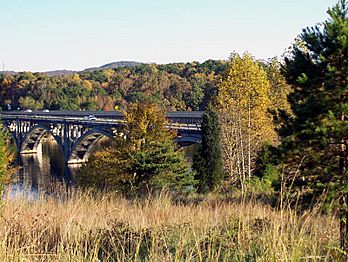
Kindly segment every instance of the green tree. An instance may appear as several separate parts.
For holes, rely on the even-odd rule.
[[[294,116],[284,115],[283,124],[278,133],[282,136],[282,142],[276,154],[281,157],[282,168],[287,176],[286,181],[293,186],[294,191],[304,197],[318,196],[324,193],[330,201],[335,200],[340,208],[340,229],[341,247],[348,252],[348,172],[347,168],[348,146],[348,78],[348,12],[346,0],[340,0],[338,4],[329,9],[328,13],[330,17],[322,24],[304,30],[286,58],[284,70],[286,78],[292,89],[288,99]]]
[[[216,188],[222,181],[224,176],[223,167],[223,163],[221,145],[220,139],[221,135],[221,128],[219,119],[219,115],[217,111],[212,105],[209,105],[204,113],[202,122],[201,126],[202,136],[202,143],[198,154],[194,158],[194,164],[193,166],[197,173],[196,177],[199,182],[199,191],[204,192],[212,190]]]
[[[89,186],[93,184],[103,188],[109,188],[126,192],[144,192],[144,190],[157,190],[165,187],[180,192],[187,192],[193,190],[194,182],[194,174],[190,171],[190,167],[185,158],[182,151],[178,150],[174,142],[174,134],[165,127],[166,119],[163,111],[157,105],[152,102],[144,102],[130,105],[127,111],[123,112],[125,116],[125,124],[123,128],[118,131],[115,138],[114,145],[105,151],[95,153],[87,164],[81,169],[79,177],[80,184]]]
[[[203,101],[204,97],[204,89],[206,84],[206,80],[200,75],[202,74],[196,74],[192,80],[190,81],[191,83],[192,88],[188,101],[188,103],[192,110],[199,110],[201,109],[201,105]]]
[[[2,192],[4,184],[8,183],[12,174],[13,174],[15,170],[13,166],[14,160],[14,155],[13,153],[10,149],[8,136],[7,135],[1,124],[0,125],[0,192]]]
[[[43,108],[43,103],[42,103],[39,101],[37,101],[30,97],[21,97],[19,100],[20,107],[23,109],[27,109],[38,110]]]

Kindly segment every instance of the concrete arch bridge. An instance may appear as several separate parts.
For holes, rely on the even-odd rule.
[[[114,137],[124,121],[121,112],[83,111],[52,111],[50,112],[1,112],[0,117],[3,124],[9,131],[14,139],[18,149],[21,154],[27,154],[36,153],[39,145],[45,135],[50,134],[56,141],[64,153],[65,161],[70,164],[87,162],[94,146],[104,137]],[[170,112],[166,114],[168,122],[167,128],[177,130],[177,142],[182,145],[188,145],[201,142],[201,132],[200,128],[203,112],[201,111],[193,112]],[[94,115],[94,119],[85,116]]]

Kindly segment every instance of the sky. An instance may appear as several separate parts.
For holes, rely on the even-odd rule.
[[[228,59],[232,52],[248,52],[258,59],[266,59],[276,56],[280,57],[303,28],[322,22],[328,17],[326,12],[329,7],[335,4],[337,0],[0,0],[0,69],[19,71],[80,70],[116,61],[135,61],[149,63],[160,63],[202,61],[210,59]]]

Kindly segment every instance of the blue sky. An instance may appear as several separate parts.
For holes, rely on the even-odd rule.
[[[280,56],[304,27],[314,25],[327,19],[327,8],[337,2],[333,0],[136,0],[0,0],[0,71],[5,63],[5,70],[26,71],[45,71],[59,69],[80,70],[89,67],[102,65],[110,62],[124,60],[161,63],[195,61],[204,61],[208,59],[227,59],[232,51],[240,53],[247,51],[257,58],[266,59],[275,56]]]

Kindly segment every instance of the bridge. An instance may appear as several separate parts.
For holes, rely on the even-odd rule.
[[[95,144],[104,137],[113,138],[124,122],[123,114],[118,111],[111,112],[95,111],[66,111],[34,112],[12,111],[10,112],[0,112],[0,117],[3,124],[9,131],[13,137],[18,150],[22,154],[27,154],[36,153],[39,145],[44,136],[51,135],[56,141],[64,153],[65,160],[69,164],[82,163],[87,161]],[[177,143],[184,145],[199,143],[201,139],[200,127],[203,113],[202,111],[195,111],[193,112],[167,112],[166,117],[168,122],[166,128],[177,130]],[[94,115],[96,119],[88,119],[87,115]]]

